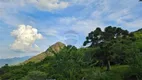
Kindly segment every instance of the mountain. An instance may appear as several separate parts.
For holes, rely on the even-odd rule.
[[[14,65],[18,64],[30,58],[30,56],[26,56],[24,57],[18,57],[5,59],[0,59],[0,67],[6,65],[4,64]]]
[[[25,61],[24,64],[27,63],[31,62],[35,62],[35,63],[39,62],[44,59],[48,56],[53,56],[55,54],[53,53],[58,53],[61,49],[65,47],[65,44],[61,43],[62,42],[58,42],[49,47],[46,51],[39,54]]]

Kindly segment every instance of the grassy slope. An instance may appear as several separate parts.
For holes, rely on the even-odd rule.
[[[86,74],[88,79],[91,80],[124,80],[124,78],[126,74],[129,70],[129,66],[127,65],[115,65],[117,66],[112,66],[111,69],[111,71],[106,71],[106,67],[102,68],[98,67],[90,68],[91,69],[86,69],[82,70],[85,72],[89,72]]]
[[[49,47],[46,51],[39,54],[25,61],[24,64],[27,63],[31,62],[35,62],[36,63],[41,61],[47,57],[48,56],[53,56],[55,54],[51,53],[53,52],[49,50],[52,50],[57,53],[58,52],[64,47],[65,47],[65,44],[61,43],[62,42],[58,42]]]

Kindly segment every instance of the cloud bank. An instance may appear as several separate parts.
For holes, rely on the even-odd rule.
[[[34,42],[39,39],[42,39],[43,37],[40,33],[39,34],[37,29],[32,27],[33,26],[26,25],[28,26],[24,25],[19,25],[18,29],[12,31],[11,34],[15,39],[14,43],[11,45],[11,49],[18,51],[29,52],[39,51],[40,49],[39,48]]]
[[[66,2],[59,0],[29,0],[26,2],[33,4],[34,4],[34,6],[41,10],[48,11],[56,10],[60,9],[64,9],[64,8],[68,7],[69,4],[70,3]]]

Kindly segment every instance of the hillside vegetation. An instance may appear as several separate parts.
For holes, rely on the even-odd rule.
[[[7,64],[1,68],[0,69],[0,80],[46,80],[50,79],[61,80],[142,80],[142,31],[141,29],[137,31],[133,32],[130,32],[126,30],[120,29],[122,28],[109,26],[104,29],[104,31],[99,28],[97,28],[89,33],[84,42],[83,45],[89,47],[81,48],[77,49],[74,45],[69,45],[65,46],[63,43],[59,42],[55,44],[48,49],[44,52],[24,62],[24,64],[12,66],[10,66]]]

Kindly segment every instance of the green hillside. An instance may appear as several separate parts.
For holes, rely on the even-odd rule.
[[[74,47],[76,46],[70,45],[66,46],[62,43],[59,42],[50,47],[44,52],[36,56],[35,56],[28,60],[23,63],[25,64],[20,65],[10,66],[7,64],[1,68],[0,69],[0,80],[142,80],[142,38],[138,38],[142,36],[141,30],[139,30],[134,32],[130,32],[126,30],[120,29],[122,28],[109,26],[104,29],[106,30],[101,30],[100,28],[96,28],[95,30],[90,32],[86,38],[86,39],[83,44],[84,46],[88,46],[90,47],[78,48]]]

